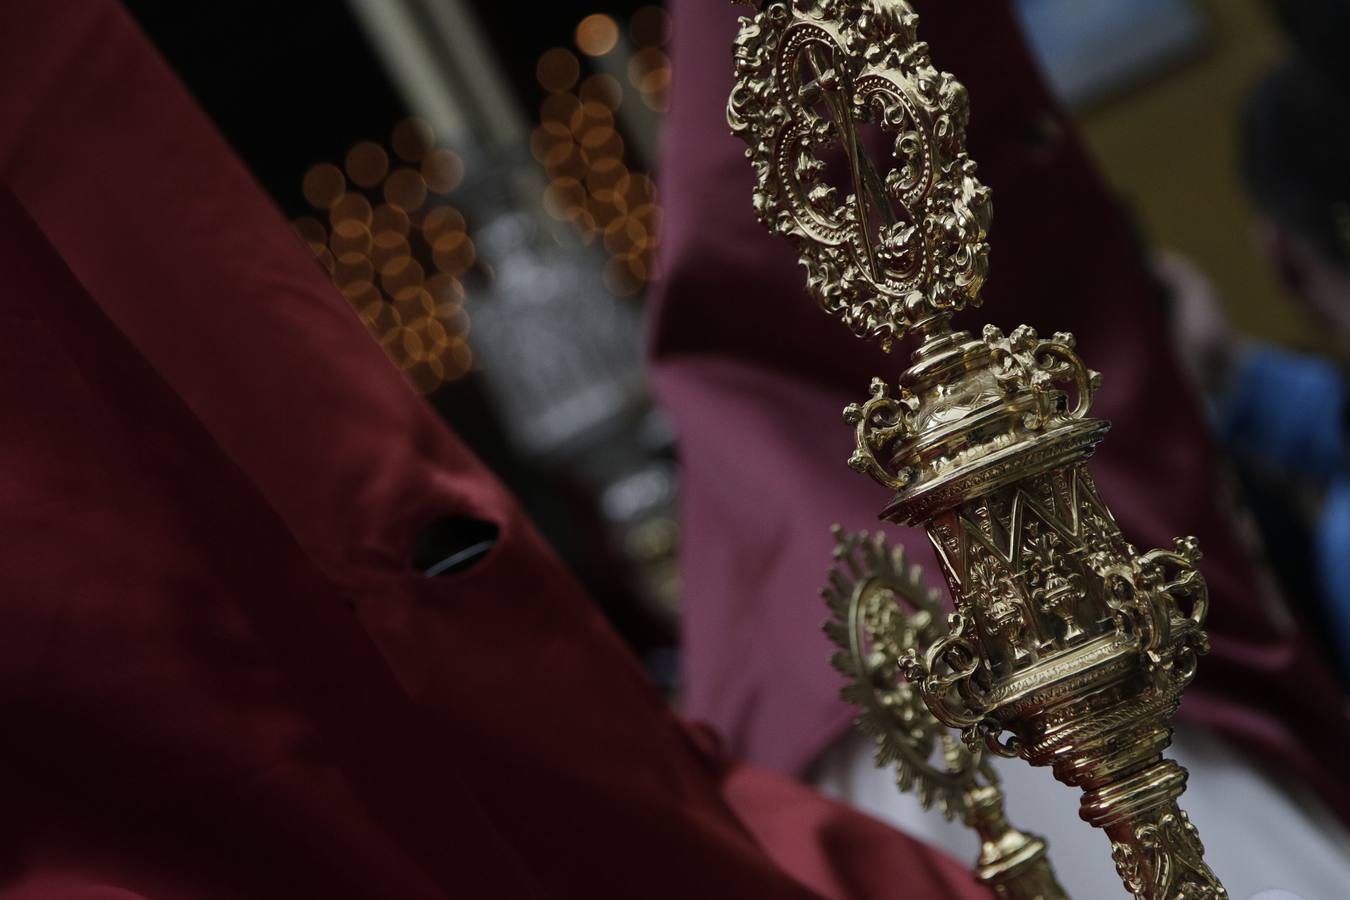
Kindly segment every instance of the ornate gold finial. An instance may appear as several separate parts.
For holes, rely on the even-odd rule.
[[[916,14],[900,0],[800,0],[794,3],[771,3],[744,25],[736,42],[736,83],[727,106],[730,126],[746,141],[757,181],[754,204],[762,224],[796,244],[812,295],[858,335],[878,339],[884,348],[911,331],[942,330],[951,312],[976,304],[987,272],[989,192],[975,177],[975,166],[964,150],[967,100],[961,83],[930,65],[926,45],[915,38]],[[891,167],[883,173],[873,164],[864,147],[863,125],[877,126],[891,141]],[[832,182],[826,150],[840,148],[848,177],[844,193]]]
[[[1194,539],[1178,539],[1173,550],[1141,553],[1126,541],[1093,485],[1085,464],[1109,426],[1087,414],[1100,378],[1079,359],[1067,332],[1043,339],[1025,325],[1008,334],[987,326],[979,337],[949,330],[951,312],[976,302],[986,271],[989,198],[965,152],[966,97],[959,82],[932,67],[911,6],[901,0],[775,0],[741,21],[728,122],[746,142],[757,179],[755,206],[762,223],[797,245],[811,293],[858,334],[889,342],[914,330],[924,338],[896,388],[874,379],[870,399],[844,411],[858,442],[849,464],[896,492],[882,518],[927,529],[957,607],[946,630],[916,629],[921,612],[872,621],[878,649],[915,643],[899,660],[903,680],[883,667],[861,669],[882,707],[903,708],[916,687],[933,717],[961,731],[970,753],[985,750],[1052,767],[1057,780],[1083,788],[1080,816],[1108,834],[1121,880],[1139,900],[1227,897],[1177,799],[1185,789],[1186,771],[1161,755],[1172,739],[1168,722],[1208,645],[1202,628],[1208,603]],[[867,156],[862,130],[876,125],[893,140],[889,163],[880,169]],[[823,151],[841,148],[847,184],[831,185]],[[940,779],[932,789],[950,805],[953,794]]]
[[[883,534],[845,533],[835,525],[835,565],[821,594],[833,614],[823,628],[839,650],[831,661],[850,680],[840,696],[862,709],[856,725],[877,740],[876,766],[893,766],[900,791],[915,791],[924,809],[936,804],[948,819],[958,815],[980,837],[980,850],[973,872],[1002,900],[1065,900],[1045,854],[1045,841],[1012,827],[1004,813],[1003,795],[981,749],[967,749],[931,714],[914,686],[900,679],[903,662],[918,648],[934,642],[946,632],[940,594],[925,585],[918,566],[907,564],[902,547],[888,548]]]

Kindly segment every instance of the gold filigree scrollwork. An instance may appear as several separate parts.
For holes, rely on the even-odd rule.
[[[1169,621],[1169,630],[1180,627],[1179,639],[1171,646],[1147,654],[1150,670],[1172,681],[1178,690],[1188,685],[1195,675],[1199,656],[1207,654],[1211,648],[1203,627],[1208,611],[1208,588],[1196,565],[1201,555],[1196,539],[1188,536],[1175,539],[1173,551],[1157,549],[1141,555],[1139,563],[1154,573],[1150,586],[1160,601],[1157,605],[1159,616],[1165,615]]]
[[[964,146],[968,106],[964,88],[955,79],[931,66],[926,45],[915,38],[916,15],[905,0],[797,0],[767,3],[753,18],[743,20],[736,46],[736,83],[728,104],[728,124],[747,141],[747,153],[756,174],[755,210],[766,227],[794,242],[807,275],[807,291],[858,335],[877,339],[885,349],[909,331],[925,329],[967,305],[976,305],[987,273],[989,191],[978,180]],[[883,172],[867,155],[863,129],[875,125],[892,140],[888,167]],[[827,179],[827,157],[841,150],[848,177],[844,197]]]
[[[1198,629],[1202,628],[1207,617],[1208,607],[1208,592],[1206,582],[1196,566],[1202,556],[1197,540],[1191,535],[1174,539],[1174,549],[1170,551],[1158,549],[1144,554],[1139,561],[1144,565],[1164,568],[1164,574],[1160,587],[1172,598],[1174,613],[1185,618]],[[1188,598],[1190,606],[1189,611],[1183,611],[1180,601]],[[1169,566],[1176,570],[1175,576],[1166,577],[1165,570]]]
[[[913,474],[906,468],[892,468],[885,462],[895,444],[911,434],[908,417],[917,407],[917,399],[909,392],[902,389],[899,397],[892,397],[887,384],[882,379],[873,379],[870,385],[870,398],[864,404],[851,404],[844,410],[844,421],[855,428],[855,449],[847,464],[856,471],[868,475],[881,484],[894,490],[899,490],[908,484]]]
[[[1185,812],[1172,805],[1167,807],[1152,821],[1135,824],[1127,835],[1112,842],[1112,858],[1125,887],[1139,900],[1166,898],[1180,900],[1227,900],[1227,893],[1203,858],[1204,850],[1197,831]]]
[[[1188,684],[1194,675],[1198,656],[1208,653],[1209,645],[1203,626],[1208,610],[1208,593],[1206,583],[1196,565],[1201,556],[1197,541],[1192,536],[1175,539],[1173,550],[1156,549],[1130,559],[1121,559],[1108,552],[1090,554],[1088,561],[1101,579],[1122,629],[1137,636],[1141,655],[1148,670],[1178,690]]]
[[[1028,392],[1036,399],[1035,407],[1024,416],[1023,423],[1029,430],[1037,431],[1056,419],[1081,419],[1087,414],[1093,397],[1101,382],[1100,374],[1088,368],[1073,350],[1074,338],[1069,332],[1058,332],[1048,340],[1041,340],[1034,329],[1025,325],[1019,326],[1005,337],[1001,330],[991,325],[985,325],[983,340],[992,348],[998,381],[1009,393]],[[1069,408],[1063,386],[1072,384],[1076,397],[1074,406]]]
[[[986,696],[978,680],[983,664],[970,618],[959,610],[948,615],[948,632],[924,648],[913,649],[902,658],[901,664],[907,678],[919,686],[924,701],[935,718],[947,726],[970,733],[985,720]]]

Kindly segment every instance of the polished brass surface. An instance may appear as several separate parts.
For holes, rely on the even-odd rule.
[[[1063,900],[1065,896],[1047,860],[1045,841],[1012,827],[1004,815],[1002,794],[981,748],[968,749],[932,715],[914,686],[899,678],[902,662],[911,652],[941,638],[947,631],[939,594],[925,585],[917,566],[907,564],[902,547],[888,548],[883,535],[845,534],[836,527],[835,566],[822,593],[832,613],[824,629],[839,649],[832,662],[850,680],[841,695],[862,710],[857,727],[876,738],[876,765],[894,767],[899,790],[915,792],[925,809],[935,804],[949,819],[957,815],[980,836],[980,851],[973,871],[1002,900]]]
[[[895,492],[882,517],[928,530],[957,609],[941,632],[907,614],[876,621],[877,645],[900,647],[916,627],[924,640],[898,656],[897,673],[870,689],[897,707],[915,688],[936,720],[961,732],[969,753],[992,752],[1051,767],[1057,780],[1082,788],[1081,817],[1107,833],[1121,880],[1136,898],[1223,898],[1225,891],[1205,862],[1197,832],[1177,805],[1187,773],[1162,755],[1172,736],[1168,722],[1208,645],[1202,626],[1208,602],[1194,539],[1178,539],[1172,549],[1140,552],[1128,543],[1097,493],[1085,464],[1109,426],[1087,414],[1100,378],[1079,359],[1066,332],[1042,338],[1025,325],[1007,334],[988,326],[977,336],[951,329],[952,313],[977,304],[987,270],[990,198],[965,150],[966,93],[958,81],[933,67],[912,8],[902,0],[798,0],[755,4],[736,41],[736,81],[728,106],[729,125],[745,142],[756,177],[754,208],[765,226],[796,245],[811,295],[855,332],[884,346],[913,334],[920,345],[895,385],[874,379],[869,398],[844,412],[857,437],[849,465]],[[841,154],[848,184],[833,184],[826,178],[829,153]],[[932,797],[951,806],[964,793],[937,779]],[[877,130],[891,151],[879,166],[867,153]]]

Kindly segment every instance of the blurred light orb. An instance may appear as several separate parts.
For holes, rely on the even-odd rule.
[[[381,329],[377,328],[378,339],[389,358],[403,370],[411,363],[407,358],[404,336],[407,330],[403,324],[399,323],[389,327]]]
[[[373,282],[375,271],[370,259],[362,253],[345,253],[336,258],[333,276],[335,283],[345,292],[350,285]]]
[[[632,277],[641,283],[645,283],[649,275],[648,255],[640,249],[617,255],[617,260],[623,263]]]
[[[598,103],[614,111],[620,106],[623,96],[623,88],[618,79],[608,73],[599,73],[590,76],[582,83],[578,90],[578,96],[583,103]]]
[[[656,202],[656,191],[655,184],[648,175],[638,173],[631,176],[627,184],[625,191],[630,207],[635,208]]]
[[[381,271],[392,262],[398,259],[410,257],[411,251],[409,243],[405,237],[395,232],[380,232],[374,237],[370,254],[370,261],[373,267]]]
[[[532,130],[530,140],[530,148],[532,156],[541,164],[545,164],[555,146],[559,143],[560,139],[552,130],[556,123],[544,123]],[[566,132],[566,137],[570,141],[570,132]]]
[[[629,21],[629,32],[637,46],[646,47],[664,45],[669,40],[671,25],[670,16],[663,8],[654,5],[642,7],[635,11]]]
[[[401,343],[401,348],[404,358],[411,363],[415,362],[424,352],[424,345],[421,335],[414,329],[408,326],[404,326],[400,329]]]
[[[536,63],[536,79],[545,90],[553,92],[568,91],[575,84],[580,74],[580,65],[576,56],[568,49],[556,47],[543,52]]]
[[[462,182],[464,171],[463,161],[457,154],[447,149],[441,148],[430,151],[423,160],[421,166],[421,174],[427,188],[432,192],[438,194],[447,194],[454,190]]]
[[[642,93],[646,95],[661,95],[668,91],[671,79],[671,69],[667,66],[651,70],[644,76],[639,87]]]
[[[370,202],[362,194],[349,192],[344,194],[333,203],[329,210],[329,218],[334,227],[345,221],[353,221],[368,227],[372,220],[372,210]]]
[[[403,321],[415,323],[436,315],[436,303],[427,288],[420,286],[407,288],[398,293],[393,302]]]
[[[397,123],[391,134],[391,145],[398,156],[407,163],[419,163],[435,144],[435,133],[433,127],[425,120],[414,116]]]
[[[593,191],[601,189],[614,189],[627,190],[630,182],[630,174],[627,168],[620,159],[613,157],[601,157],[594,160],[589,169],[586,179],[587,187]]]
[[[463,215],[455,208],[450,206],[440,206],[429,211],[424,218],[421,226],[424,238],[429,245],[434,245],[437,239],[443,234],[450,232],[465,233],[466,225]]]
[[[417,260],[406,256],[393,258],[380,269],[381,285],[386,295],[393,299],[403,295],[404,290],[419,289],[424,279],[423,267]]]
[[[456,277],[443,273],[437,272],[426,279],[423,287],[435,304],[435,310],[438,315],[448,314],[450,308],[462,303],[465,295],[464,288]]]
[[[566,127],[570,127],[569,124],[580,109],[581,105],[577,98],[570,93],[551,93],[541,104],[540,111],[541,119],[546,125],[550,123],[561,123]]]
[[[617,43],[619,35],[618,27],[613,18],[604,14],[597,13],[586,16],[576,25],[575,38],[577,47],[586,55],[594,57],[603,55],[613,50]]]
[[[558,178],[569,177],[578,179],[584,177],[588,169],[589,162],[587,154],[569,138],[567,142],[556,145],[551,151],[545,162],[545,169],[551,177]]]
[[[420,208],[425,201],[427,192],[427,185],[421,173],[411,168],[400,168],[392,173],[384,183],[384,195],[387,202],[391,205],[399,207],[406,211],[411,212]]]
[[[375,307],[384,305],[379,293],[371,282],[362,280],[356,280],[340,286],[341,292],[351,305],[363,314],[369,312],[373,315],[380,311]]]
[[[646,228],[638,221],[631,217],[625,216],[617,218],[606,227],[604,235],[604,242],[607,250],[614,254],[621,256],[645,250],[648,244],[648,234]]]
[[[329,163],[321,163],[310,167],[306,172],[302,181],[302,192],[306,200],[312,206],[319,209],[328,209],[343,195],[346,188],[346,178],[338,167]]]
[[[609,227],[614,220],[622,215],[621,211],[612,205],[591,194],[587,200],[586,209],[592,218],[596,228],[602,232]]]
[[[601,103],[592,101],[579,104],[570,117],[569,126],[573,134],[578,136],[594,128],[600,127],[613,128],[614,119],[612,110]]]
[[[431,315],[423,315],[411,321],[410,327],[420,336],[427,353],[438,354],[450,346],[452,341],[443,323]]]
[[[391,232],[406,236],[410,228],[410,220],[407,212],[402,208],[385,203],[380,205],[373,210],[372,219],[370,230],[372,234],[378,234],[382,232]]]
[[[462,339],[468,333],[470,326],[469,315],[460,307],[456,307],[446,315],[442,317],[442,324],[448,335]]]
[[[552,180],[546,189],[544,203],[546,211],[555,218],[562,220],[568,219],[572,210],[582,207],[585,201],[586,192],[581,182],[577,178],[561,177]]]
[[[609,145],[615,135],[615,130],[609,125],[599,125],[588,129],[580,135],[578,142],[582,148],[588,151],[598,150]]]
[[[388,170],[389,162],[388,156],[383,147],[373,141],[362,141],[349,148],[345,158],[345,167],[348,178],[360,187],[371,188],[379,184],[384,178]]]
[[[330,241],[330,245],[335,256],[340,257],[346,254],[356,254],[364,256],[370,252],[372,240],[370,232],[366,225],[355,219],[344,219],[335,223]]]
[[[637,52],[628,61],[627,72],[630,83],[644,93],[653,91],[669,83],[669,74],[670,66],[669,59],[663,51],[655,47],[648,47]]]
[[[532,150],[536,155],[536,159],[552,174],[561,174],[553,171],[557,168],[573,168],[577,166],[584,167],[585,161],[581,159],[572,159],[577,152],[570,129],[562,122],[548,122],[536,130],[537,143],[532,141]]]
[[[438,237],[432,246],[433,260],[438,270],[449,275],[458,276],[472,267],[476,257],[476,249],[472,240],[463,232],[447,232]]]
[[[611,129],[610,133],[604,142],[597,146],[585,148],[586,154],[591,166],[599,165],[601,161],[620,160],[624,154],[624,141],[617,131]]]
[[[600,229],[594,216],[584,205],[568,210],[567,217],[575,226],[583,241],[588,244],[593,240]]]
[[[649,236],[649,244],[654,247],[658,242],[662,209],[653,202],[643,202],[632,206],[629,215],[633,219],[642,224]]]

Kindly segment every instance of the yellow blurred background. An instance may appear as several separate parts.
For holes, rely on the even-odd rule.
[[[1237,330],[1299,349],[1335,351],[1282,289],[1252,237],[1252,218],[1239,170],[1237,131],[1245,98],[1254,84],[1285,52],[1285,39],[1261,0],[1195,0],[1208,19],[1209,39],[1191,58],[1124,93],[1081,112],[1077,117],[1092,149],[1124,201],[1132,207],[1147,240],[1190,257],[1213,280]]]

